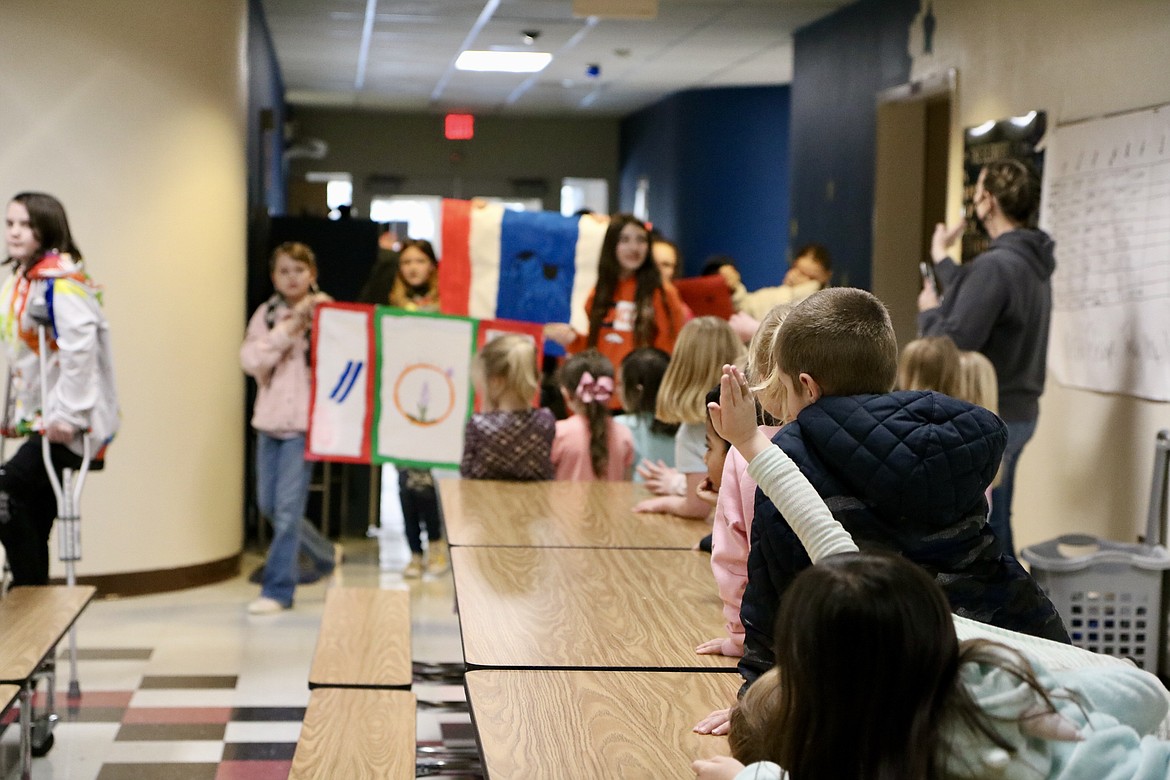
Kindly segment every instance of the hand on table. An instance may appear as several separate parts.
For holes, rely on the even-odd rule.
[[[660,460],[655,463],[644,458],[635,471],[643,478],[646,488],[657,495],[680,495],[683,493],[679,489],[680,478],[685,487],[685,480],[680,472]]]
[[[729,732],[730,714],[731,708],[714,710],[694,727],[693,731],[700,734],[725,735]]]
[[[692,762],[692,768],[699,780],[734,780],[737,774],[744,769],[744,765],[734,758],[722,756],[715,756],[707,759],[698,759]]]
[[[726,638],[716,638],[705,641],[696,647],[696,653],[702,655],[722,655],[728,657],[742,657],[742,650],[737,651],[733,644]],[[730,649],[726,646],[730,644]]]

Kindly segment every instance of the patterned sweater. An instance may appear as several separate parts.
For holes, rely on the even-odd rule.
[[[555,418],[548,408],[518,411],[493,411],[474,414],[467,424],[460,471],[463,478],[524,481],[553,479],[554,471],[550,456],[555,429]]]

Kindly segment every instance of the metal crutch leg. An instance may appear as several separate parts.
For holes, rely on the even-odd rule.
[[[75,476],[70,468],[63,472],[62,479],[58,479],[51,455],[51,447],[47,435],[42,434],[41,443],[43,462],[56,499],[57,507],[59,558],[65,563],[67,585],[71,587],[76,584],[75,564],[80,558],[79,517],[78,510],[82,488],[89,469],[91,457],[91,447],[88,433],[83,431],[81,436],[83,448],[82,465]],[[43,299],[38,299],[29,306],[31,317],[38,323],[38,352],[42,407],[48,397],[47,362],[47,341],[46,328],[50,321],[47,305]],[[77,658],[76,623],[69,630],[70,638],[69,646],[70,666],[69,698],[76,701],[80,696],[80,688],[77,674]]]

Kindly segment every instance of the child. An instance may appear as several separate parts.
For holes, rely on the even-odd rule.
[[[674,464],[674,438],[678,426],[663,422],[655,416],[656,404],[662,380],[671,358],[664,352],[651,346],[634,349],[622,362],[620,368],[620,389],[621,402],[627,413],[614,418],[631,430],[635,445],[635,463],[644,460],[661,463],[672,468]],[[641,474],[635,472],[634,481],[639,482],[644,480]]]
[[[79,249],[73,240],[63,205],[54,196],[37,192],[22,192],[7,204],[5,230],[7,261],[14,269],[0,291],[0,335],[9,371],[11,409],[5,411],[3,436],[29,436],[16,452],[0,469],[0,536],[13,577],[12,586],[48,585],[49,577],[48,541],[58,508],[42,453],[42,436],[50,442],[50,458],[58,477],[66,467],[75,471],[81,466],[84,454],[83,434],[88,430],[94,469],[99,466],[105,446],[112,440],[120,424],[108,323],[102,310],[100,289],[87,275]],[[46,303],[46,396],[42,397],[38,333],[41,317],[34,317],[38,300]]]
[[[964,350],[959,352],[959,388],[957,397],[987,409],[992,412],[998,414],[998,381],[994,366],[990,360],[980,352],[972,350]]]
[[[634,457],[634,444],[630,430],[614,421],[607,408],[614,390],[614,369],[612,363],[597,350],[587,349],[568,358],[561,370],[561,393],[572,416],[557,422],[551,457],[557,480],[584,481],[600,480],[617,481],[629,479]]]
[[[714,509],[717,505],[720,493],[724,469],[730,449],[730,445],[718,435],[713,426],[708,413],[705,436],[705,449],[703,459],[706,470],[706,478],[701,482],[696,491],[698,496],[706,502]],[[719,397],[719,388],[715,387],[706,395],[706,403],[718,403]]]
[[[649,252],[650,236],[647,225],[631,214],[615,214],[610,220],[600,253],[596,286],[587,299],[585,309],[589,324],[588,334],[578,334],[568,323],[551,323],[545,326],[545,335],[573,352],[588,348],[596,348],[614,365],[619,365],[634,348],[651,345],[671,354],[685,319],[682,303],[675,287],[663,279]],[[616,410],[620,408],[616,394],[611,396],[609,408]]]
[[[752,292],[747,291],[734,265],[726,264],[718,268],[718,272],[723,276],[732,294],[733,303],[737,311],[759,320],[772,308],[777,305],[793,306],[828,285],[832,275],[832,262],[827,250],[823,245],[812,243],[799,248],[780,286],[762,288]]]
[[[932,390],[957,398],[964,398],[960,391],[961,377],[960,352],[948,336],[920,338],[910,342],[903,348],[899,361],[896,387],[901,390]]]
[[[756,483],[747,473],[748,463],[738,451],[731,447],[728,452],[718,483],[718,494],[712,532],[711,567],[723,605],[723,612],[726,619],[726,636],[709,640],[696,647],[697,654],[720,654],[730,657],[742,657],[744,629],[740,621],[740,606],[747,579],[747,565],[756,497]],[[773,344],[788,309],[784,306],[776,306],[765,315],[749,347],[747,373],[760,389],[756,396],[762,409],[769,417],[783,421],[787,413],[783,387],[774,381],[776,373]],[[769,439],[779,430],[779,426],[761,425],[760,432]],[[708,410],[708,445],[712,447],[712,436],[718,438]],[[718,390],[708,394],[708,404],[718,401]],[[717,712],[707,718],[719,718]]]
[[[442,534],[438,500],[431,471],[425,469],[403,468],[398,471],[399,493],[407,541],[411,551],[411,559],[402,575],[407,578],[418,578],[424,573],[433,576],[445,572],[449,565],[449,558]],[[439,312],[438,282],[437,270],[438,260],[430,241],[417,239],[407,239],[402,242],[399,255],[398,272],[389,295],[389,305],[410,311]],[[423,534],[424,526],[427,540],[424,559]]]
[[[730,743],[735,760],[696,761],[694,767],[700,779],[772,780],[814,778],[1032,778],[1165,778],[1170,764],[1170,743],[1148,737],[1168,711],[1165,689],[1152,674],[1121,665],[1051,672],[1006,646],[981,640],[959,643],[945,594],[926,572],[898,555],[855,553],[832,555],[797,576],[782,600],[776,649],[777,666],[758,680],[733,713]]]
[[[549,409],[532,409],[532,400],[538,386],[534,342],[529,338],[514,333],[491,339],[476,356],[473,374],[477,392],[483,404],[483,411],[475,414],[467,423],[460,473],[464,478],[528,481],[553,479],[554,473],[550,457],[556,421]]]
[[[298,551],[304,552],[323,576],[332,573],[341,554],[308,523],[303,521],[313,464],[304,460],[310,389],[309,356],[309,332],[315,306],[332,298],[316,290],[317,267],[313,251],[302,243],[288,242],[276,247],[269,262],[275,293],[257,309],[249,321],[239,358],[244,371],[258,382],[251,423],[256,432],[256,463],[257,503],[261,515],[271,520],[273,535],[264,569],[261,595],[247,606],[250,614],[270,614],[291,608],[298,577]]]
[[[709,389],[718,383],[722,364],[740,362],[744,353],[743,346],[725,321],[713,316],[703,316],[688,322],[680,333],[677,347],[664,376],[658,397],[656,416],[667,423],[681,423],[675,436],[675,469],[683,475],[682,494],[673,493],[644,500],[634,507],[634,512],[660,512],[704,520],[710,513],[710,506],[695,493],[706,476],[706,468],[703,462],[706,434],[706,413],[704,399]],[[661,464],[646,464],[641,469],[644,477],[653,476],[665,467]],[[659,478],[656,485],[671,481]]]
[[[439,311],[437,266],[438,259],[430,242],[422,239],[406,239],[401,244],[398,261],[398,271],[389,294],[389,305],[413,311]]]
[[[789,312],[775,343],[778,379],[787,392],[789,412],[797,416],[773,440],[799,466],[861,548],[894,549],[939,579],[955,612],[992,625],[1068,643],[1067,634],[1051,602],[1015,559],[1006,554],[987,524],[984,491],[994,475],[1007,438],[1001,420],[979,407],[931,392],[889,392],[895,378],[897,346],[886,308],[872,295],[859,289],[843,288],[818,292]],[[794,576],[809,565],[809,558],[784,518],[770,501],[757,500],[748,569],[749,578],[740,609],[746,640],[740,670],[749,685],[771,665],[776,606]],[[747,460],[771,444],[754,430],[750,449],[729,438]]]

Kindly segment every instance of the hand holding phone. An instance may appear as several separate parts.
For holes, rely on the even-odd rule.
[[[926,261],[920,261],[919,266],[924,289],[929,288],[938,296],[938,287],[932,264]]]

